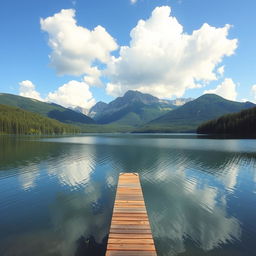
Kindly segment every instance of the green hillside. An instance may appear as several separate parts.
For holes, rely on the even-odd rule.
[[[230,134],[251,135],[256,135],[256,107],[248,109],[247,109],[237,113],[225,115],[217,119],[209,121],[200,125],[197,130],[197,133],[204,134]]]
[[[23,110],[19,108],[0,104],[0,133],[7,134],[59,134],[72,133],[76,133],[80,132],[80,129],[74,126],[68,125],[52,119],[44,117],[38,114]]]
[[[91,124],[95,123],[94,120],[87,116],[81,113],[76,112],[70,109],[68,109],[56,104],[43,102],[33,99],[19,96],[10,94],[1,93],[0,96],[0,104],[2,104],[21,108],[22,109],[36,113],[59,121],[65,123],[74,123],[79,124],[77,123],[86,124]]]
[[[219,96],[212,94],[207,94],[200,97],[195,100],[189,102],[178,108],[173,110],[162,116],[150,122],[146,125],[136,130],[136,132],[195,132],[199,124],[206,121],[213,119],[225,114],[237,112],[254,106],[256,105],[250,102],[243,103],[231,101],[225,99]]]

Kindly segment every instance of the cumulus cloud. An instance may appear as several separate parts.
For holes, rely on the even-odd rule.
[[[40,95],[40,93],[36,91],[35,86],[32,82],[28,80],[25,80],[19,83],[19,95],[25,97],[32,98],[40,101],[44,101],[43,100]]]
[[[101,75],[101,70],[100,70],[96,67],[92,67],[89,71],[85,77],[84,75],[84,81],[90,86],[101,86],[102,84],[100,77]]]
[[[213,27],[205,23],[200,29],[194,31],[190,34],[185,33],[182,26],[175,17],[171,16],[171,8],[167,6],[162,6],[154,9],[151,16],[148,20],[140,20],[135,28],[133,28],[130,34],[131,37],[130,46],[121,46],[119,58],[113,56],[107,67],[106,73],[110,79],[106,89],[108,94],[118,96],[130,89],[152,94],[159,97],[167,98],[173,96],[181,97],[184,93],[186,89],[201,87],[209,82],[217,79],[218,72],[216,68],[222,61],[223,57],[232,55],[237,47],[237,39],[227,39],[230,24],[220,28]],[[223,72],[220,68],[219,72]]]
[[[225,98],[229,100],[236,100],[237,96],[236,85],[231,78],[226,78],[223,82],[214,89],[210,90],[205,90],[203,94],[210,93],[216,94]]]
[[[48,94],[47,100],[58,104],[67,107],[74,108],[78,106],[87,109],[91,107],[95,104],[95,100],[92,95],[92,94],[89,89],[89,85],[84,82],[81,82],[73,80],[72,80],[58,88],[57,90]]]
[[[217,69],[217,71],[221,77],[222,76],[224,75],[225,66],[221,66]]]
[[[78,26],[75,17],[75,10],[71,9],[64,9],[50,17],[40,20],[42,30],[48,33],[49,37],[48,43],[52,50],[50,57],[51,64],[56,70],[58,74],[81,75],[93,72],[93,62],[98,61],[105,63],[109,61],[110,57],[110,52],[116,50],[118,47],[115,41],[103,26],[96,26],[93,30],[89,30],[81,26]]]

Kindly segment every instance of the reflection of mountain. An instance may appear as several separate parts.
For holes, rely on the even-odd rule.
[[[12,207],[12,216],[6,217],[7,212],[0,211],[0,219],[6,218],[1,234],[8,242],[0,239],[0,255],[76,255],[103,256],[109,227],[118,172],[140,172],[142,185],[157,247],[163,255],[176,255],[183,252],[187,255],[192,252],[196,255],[220,255],[219,247],[227,249],[227,255],[231,255],[231,248],[246,246],[252,242],[235,243],[240,239],[241,226],[246,231],[244,219],[241,220],[241,215],[248,217],[249,211],[244,212],[234,209],[234,201],[241,203],[241,181],[241,176],[251,167],[251,188],[254,184],[252,180],[255,175],[255,162],[254,144],[249,141],[193,139],[191,137],[164,135],[151,136],[147,135],[106,135],[96,136],[50,138],[40,141],[3,142],[7,145],[4,155],[8,158],[1,165],[1,176],[4,169],[14,170],[14,175],[5,184],[12,193],[5,193],[4,199],[15,198],[8,207]],[[17,181],[19,190],[9,186]],[[251,223],[255,217],[251,214],[249,219]],[[4,254],[1,249],[8,247]],[[247,209],[252,209],[249,203]],[[251,234],[249,228],[246,234]],[[246,187],[248,193],[252,191]],[[26,250],[22,247],[26,243]],[[5,192],[1,186],[0,191]]]

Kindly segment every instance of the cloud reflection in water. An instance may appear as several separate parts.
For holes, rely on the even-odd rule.
[[[153,172],[144,173],[144,178],[149,182],[159,180],[159,176],[163,182],[151,184],[151,192],[147,188],[147,181],[145,184],[146,198],[150,196],[150,201],[146,202],[151,210],[149,211],[157,246],[159,246],[160,251],[164,251],[167,253],[161,255],[174,255],[188,250],[188,240],[191,240],[204,251],[208,251],[216,248],[228,242],[232,242],[234,239],[239,240],[241,235],[241,228],[238,220],[234,217],[228,216],[226,200],[226,195],[217,187],[210,186],[206,181],[199,178],[196,179],[188,175],[184,167],[180,166],[176,169],[168,170],[159,168]],[[224,182],[229,181],[228,186],[234,186],[233,175],[231,171],[230,177],[226,176]],[[147,177],[149,175],[152,177]]]

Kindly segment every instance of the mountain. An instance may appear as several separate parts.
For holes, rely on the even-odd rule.
[[[95,119],[96,120],[97,120],[103,111],[107,108],[108,104],[104,102],[100,101],[98,102],[90,109],[88,114],[90,117]]]
[[[59,121],[65,123],[73,123],[88,124],[92,124],[96,122],[91,118],[83,114],[61,106],[53,103],[48,103],[25,97],[9,94],[1,93],[0,96],[0,104],[2,104],[21,108],[22,109],[36,113]]]
[[[88,110],[89,109],[85,108],[79,106],[77,106],[73,108],[68,108],[75,111],[79,113],[81,113],[85,115],[88,115]]]
[[[236,134],[248,136],[252,135],[256,136],[256,107],[255,107],[241,111],[237,113],[229,114],[222,116],[217,119],[206,122],[200,125],[197,130],[197,133],[206,134]]]
[[[26,111],[20,108],[0,104],[0,133],[9,134],[56,134],[75,133],[80,132],[80,129],[74,126],[65,124],[62,123],[53,119],[48,118],[32,112]]]
[[[221,97],[214,94],[206,94],[202,96],[181,106],[154,120],[153,120],[143,127],[137,130],[137,132],[194,132],[198,126],[201,123],[218,117],[225,114],[236,112],[255,106],[255,104],[248,102],[243,103],[227,100]]]
[[[99,124],[112,124],[125,125],[138,126],[146,123],[162,115],[177,107],[172,104],[167,100],[161,100],[149,94],[145,94],[138,91],[132,91],[130,90],[125,93],[123,97],[119,97],[114,100],[108,104],[101,102],[97,103],[94,107],[91,108],[89,112],[89,116],[93,117]]]

